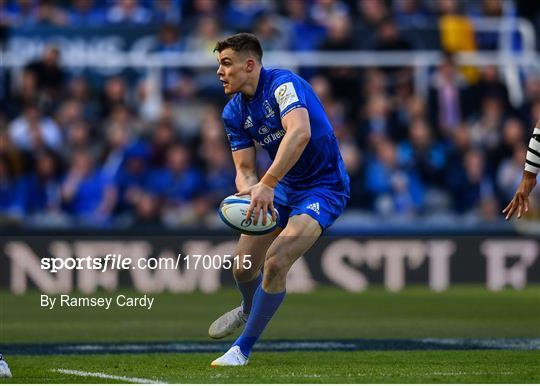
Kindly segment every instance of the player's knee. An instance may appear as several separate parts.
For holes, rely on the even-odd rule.
[[[233,273],[234,277],[237,282],[245,282],[250,281],[256,278],[259,273],[259,267],[255,265],[252,261],[251,264],[233,264]]]
[[[289,266],[285,260],[278,257],[272,257],[265,262],[264,271],[266,276],[270,279],[277,277],[286,276]]]

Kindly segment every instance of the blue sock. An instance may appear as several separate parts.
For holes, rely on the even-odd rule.
[[[285,296],[286,291],[278,293],[266,293],[263,289],[261,284],[257,289],[253,297],[253,308],[243,332],[241,335],[233,344],[239,346],[243,354],[248,357],[255,343],[281,304]]]
[[[244,314],[249,314],[251,310],[253,297],[255,292],[261,283],[262,281],[262,274],[259,272],[258,276],[254,279],[250,281],[246,282],[237,282],[237,286],[242,294],[243,298],[243,310]]]

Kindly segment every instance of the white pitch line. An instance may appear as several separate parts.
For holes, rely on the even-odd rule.
[[[86,377],[91,377],[116,380],[134,383],[147,384],[162,384],[166,382],[161,381],[142,378],[128,377],[113,375],[97,372],[89,372],[76,370],[66,369],[55,369],[51,371],[53,371],[61,373],[70,375],[74,375]]]

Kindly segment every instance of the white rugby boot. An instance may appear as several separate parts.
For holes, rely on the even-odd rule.
[[[210,325],[208,332],[209,336],[214,339],[220,339],[230,335],[236,330],[244,325],[247,321],[249,315],[243,312],[243,305],[240,306],[232,310],[227,312],[221,316]]]
[[[11,372],[7,363],[3,358],[2,354],[0,354],[0,378],[11,378],[12,376]]]
[[[212,367],[229,366],[244,366],[248,364],[248,358],[244,356],[240,349],[239,345],[235,345],[230,348],[227,352],[220,357],[213,361],[211,364]]]

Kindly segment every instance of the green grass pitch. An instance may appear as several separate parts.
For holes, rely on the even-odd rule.
[[[211,369],[208,363],[220,353],[156,353],[49,355],[25,355],[11,354],[5,349],[19,344],[72,343],[180,342],[185,341],[211,342],[206,336],[208,325],[217,316],[239,303],[237,291],[226,289],[214,294],[158,294],[152,310],[114,308],[108,311],[92,309],[59,309],[48,311],[39,307],[39,295],[36,291],[23,296],[0,293],[0,349],[6,357],[14,375],[10,383],[95,383],[153,381],[172,383],[488,383],[540,383],[540,350],[395,350],[325,351],[254,352],[246,368]],[[332,288],[321,288],[310,294],[290,294],[263,336],[264,341],[277,339],[310,340],[454,338],[540,338],[540,286],[530,286],[524,291],[508,290],[492,293],[479,286],[455,286],[445,293],[434,293],[423,287],[411,287],[399,293],[390,293],[380,288],[372,288],[363,293],[355,294]],[[55,371],[59,369],[81,371],[78,376]],[[119,379],[97,378],[91,373],[99,373]]]

